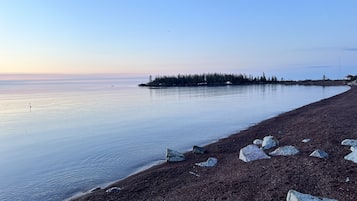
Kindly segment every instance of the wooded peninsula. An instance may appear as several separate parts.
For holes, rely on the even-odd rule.
[[[241,74],[227,74],[213,73],[211,74],[201,74],[187,75],[167,76],[158,76],[153,79],[151,75],[148,83],[139,84],[139,86],[144,87],[177,87],[210,86],[240,85],[259,84],[291,84],[314,85],[322,85],[326,86],[337,85],[341,85],[346,84],[345,80],[331,80],[324,77],[320,80],[309,80],[297,81],[287,80],[287,81],[282,78],[279,81],[276,76],[267,77],[264,73],[260,76],[256,76]]]

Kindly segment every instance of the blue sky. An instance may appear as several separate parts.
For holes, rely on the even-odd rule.
[[[330,78],[341,78],[348,74],[357,74],[357,25],[357,1],[308,0],[290,1],[264,1],[250,0],[242,1],[214,0],[139,0],[115,1],[67,0],[35,1],[5,0],[0,2],[0,73],[62,73],[75,74],[79,73],[90,74],[94,73],[153,74],[203,73],[208,72],[259,74],[275,75],[289,79],[318,79],[325,75]]]

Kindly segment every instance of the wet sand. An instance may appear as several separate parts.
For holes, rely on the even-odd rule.
[[[285,200],[288,190],[293,189],[305,193],[345,201],[357,201],[357,164],[342,158],[351,152],[349,147],[340,145],[342,140],[348,138],[357,139],[357,87],[353,87],[346,92],[328,99],[313,103],[264,121],[229,137],[207,146],[208,153],[203,155],[197,155],[190,153],[186,153],[187,161],[175,163],[166,163],[156,166],[115,183],[104,189],[100,189],[75,199],[79,201],[88,200],[169,200],[239,200],[243,201],[252,200],[266,201]],[[280,146],[293,145],[299,149],[300,153],[294,156],[278,156],[267,159],[245,163],[238,158],[239,150],[246,145],[251,144],[254,139],[260,139],[268,135],[273,135],[279,140]],[[216,157],[219,161],[215,167],[209,168],[194,166],[194,163],[205,161],[209,157]],[[323,159],[308,156],[316,149],[321,149],[329,153],[329,158]],[[120,187],[121,191],[108,193],[105,190],[113,186]],[[306,138],[312,139],[307,143],[300,142]],[[188,173],[195,172],[198,176]]]

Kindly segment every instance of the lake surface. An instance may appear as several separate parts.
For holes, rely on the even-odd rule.
[[[203,87],[163,88],[159,89],[139,88],[136,84],[147,81],[142,78],[112,78],[80,78],[45,80],[12,80],[0,81],[0,200],[31,200],[44,201],[65,199],[79,192],[84,192],[98,186],[104,186],[110,182],[123,178],[155,162],[164,160],[166,148],[171,148],[182,152],[187,151],[194,145],[203,145],[217,140],[268,118],[289,110],[347,91],[348,87],[287,86],[277,85],[266,85]]]

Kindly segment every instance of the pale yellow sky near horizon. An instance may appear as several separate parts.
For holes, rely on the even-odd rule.
[[[264,73],[288,79],[317,79],[325,75],[329,78],[341,78],[347,74],[357,74],[357,42],[355,38],[357,31],[355,24],[357,5],[356,1],[328,2],[323,0],[280,1],[269,2],[255,1],[230,1],[220,2],[208,0],[204,1],[165,1],[161,0],[147,1],[21,1],[0,1],[0,74],[9,73],[91,74],[117,74],[172,75],[194,73],[227,73],[260,75]]]

